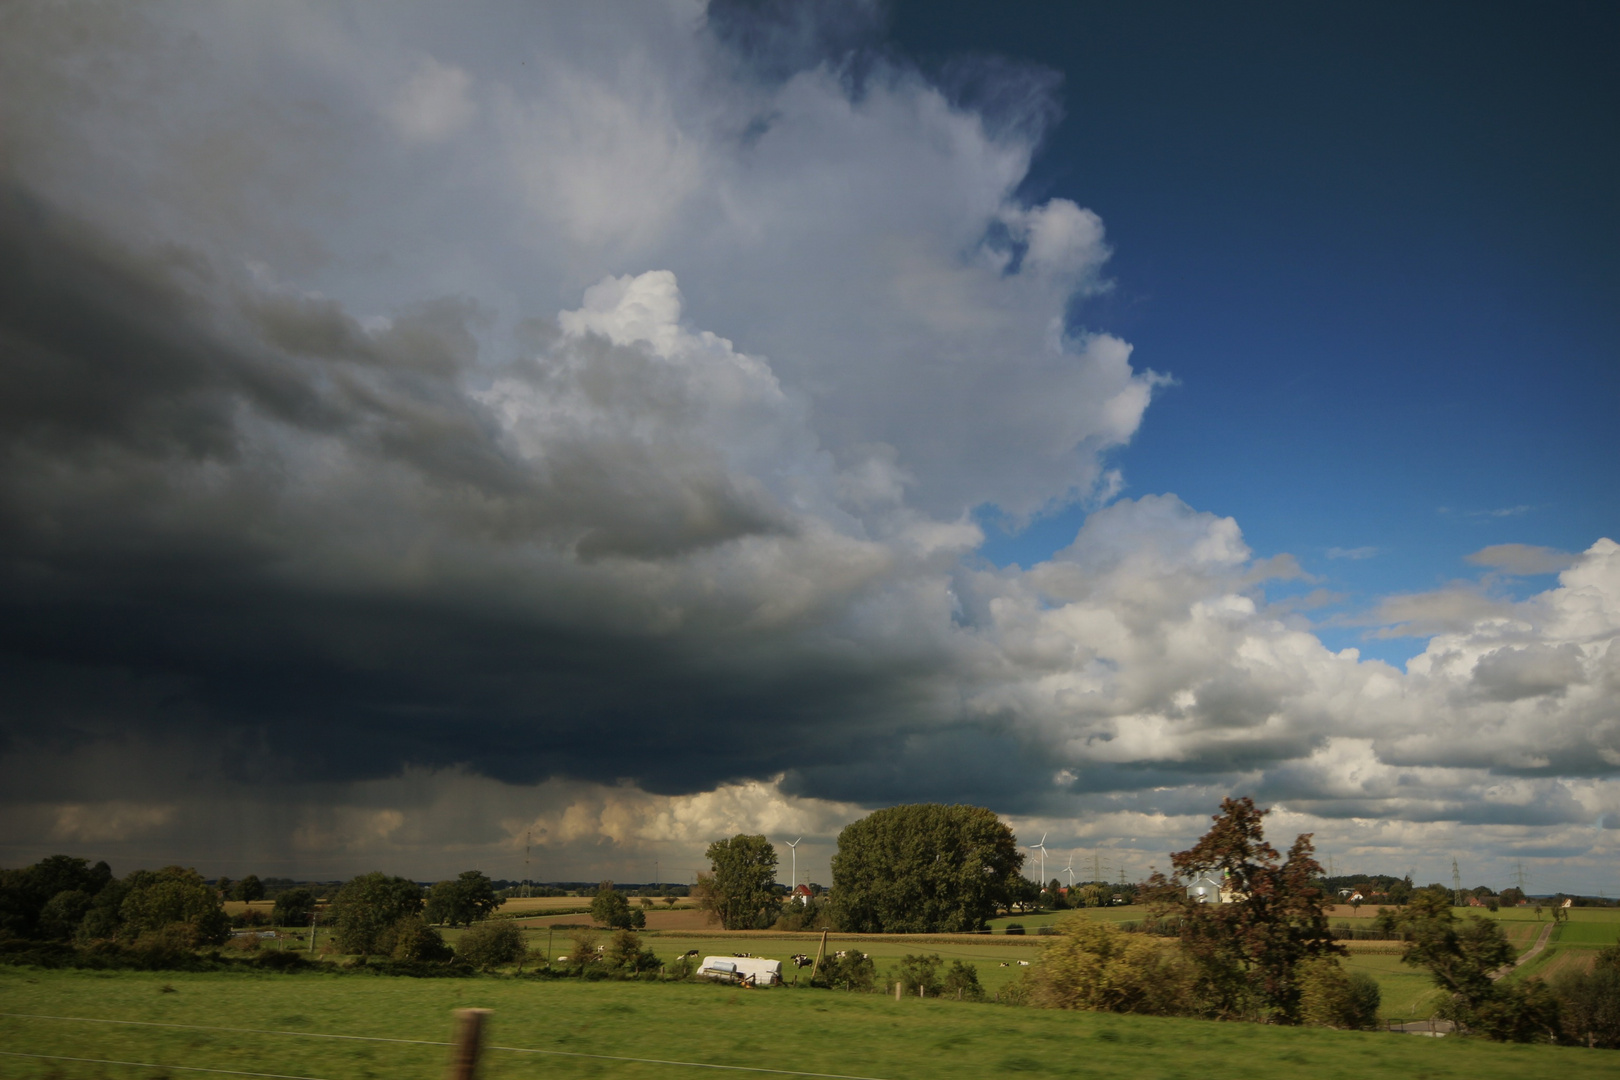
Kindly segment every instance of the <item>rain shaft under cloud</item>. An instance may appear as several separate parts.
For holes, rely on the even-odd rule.
[[[828,836],[860,808],[913,798],[976,802],[1029,818],[1084,817],[1124,835],[1168,836],[1238,786],[1317,818],[1581,828],[1618,814],[1620,549],[1605,539],[1567,562],[1559,587],[1524,602],[1398,597],[1402,621],[1450,620],[1406,671],[1324,648],[1304,619],[1267,603],[1266,582],[1304,576],[1289,555],[1255,558],[1236,523],[1163,494],[1122,499],[1107,454],[1132,438],[1164,377],[1135,362],[1127,342],[1069,324],[1070,301],[1108,288],[1103,223],[1071,200],[1020,194],[1054,101],[1048,73],[987,67],[982,100],[953,96],[877,51],[817,52],[839,34],[771,38],[781,64],[738,57],[738,23],[676,4],[610,10],[598,21],[520,7],[448,28],[428,9],[397,15],[381,33],[367,8],[104,9],[20,4],[7,14],[0,100],[11,142],[0,193],[0,668],[8,861],[75,844],[134,859],[238,860],[243,845],[288,871],[345,873],[393,857],[421,875],[510,856],[526,833],[583,877],[770,821]],[[1037,565],[996,569],[978,557],[980,510],[1018,521],[1079,500],[1098,506],[1070,546]]]

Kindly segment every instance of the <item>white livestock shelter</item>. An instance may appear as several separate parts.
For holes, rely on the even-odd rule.
[[[716,980],[751,986],[767,986],[780,985],[782,981],[782,961],[753,957],[736,957],[706,956],[697,971],[699,976]]]

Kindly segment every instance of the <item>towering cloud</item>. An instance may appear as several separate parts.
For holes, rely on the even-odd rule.
[[[1103,223],[1071,200],[1020,194],[1054,104],[1049,74],[988,66],[965,99],[863,44],[864,8],[805,27],[677,4],[572,11],[518,6],[469,21],[356,7],[119,8],[13,5],[0,38],[0,108],[10,139],[0,196],[0,675],[5,858],[86,842],[127,858],[223,859],[242,844],[290,869],[338,873],[393,856],[420,874],[510,856],[526,834],[580,878],[768,821],[830,833],[859,808],[909,798],[972,800],[1031,817],[1087,814],[1089,835],[1149,851],[1235,785],[1319,818],[1581,828],[1617,814],[1620,549],[1606,540],[1564,561],[1532,548],[1480,552],[1483,566],[1564,570],[1557,588],[1515,605],[1477,591],[1391,600],[1389,619],[1444,629],[1405,671],[1326,649],[1301,618],[1267,602],[1266,583],[1303,576],[1289,556],[1254,557],[1236,524],[1161,494],[1117,501],[1108,452],[1130,441],[1163,377],[1134,363],[1128,343],[1071,324],[1071,301],[1108,288]],[[981,510],[1017,521],[1084,499],[1099,504],[1071,545],[1035,567],[997,569],[979,557]]]

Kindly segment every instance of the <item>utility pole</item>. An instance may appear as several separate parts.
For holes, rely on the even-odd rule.
[[[1521,892],[1525,892],[1529,882],[1529,874],[1524,868],[1522,861],[1515,863],[1515,871],[1513,875],[1515,884]]]
[[[530,856],[531,842],[531,832],[526,831],[525,838],[525,874],[523,894],[526,899],[532,895],[531,886]]]
[[[1453,902],[1455,906],[1461,906],[1462,902],[1461,898],[1462,890],[1460,872],[1457,860],[1454,856],[1452,860],[1453,892]]]

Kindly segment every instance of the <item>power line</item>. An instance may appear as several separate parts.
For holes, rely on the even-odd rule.
[[[138,1067],[262,1078],[274,1080],[323,1080],[323,1078],[292,1076],[288,1074],[277,1074],[165,1064],[38,1054],[7,1051],[0,1051],[0,1055],[30,1059]]]

